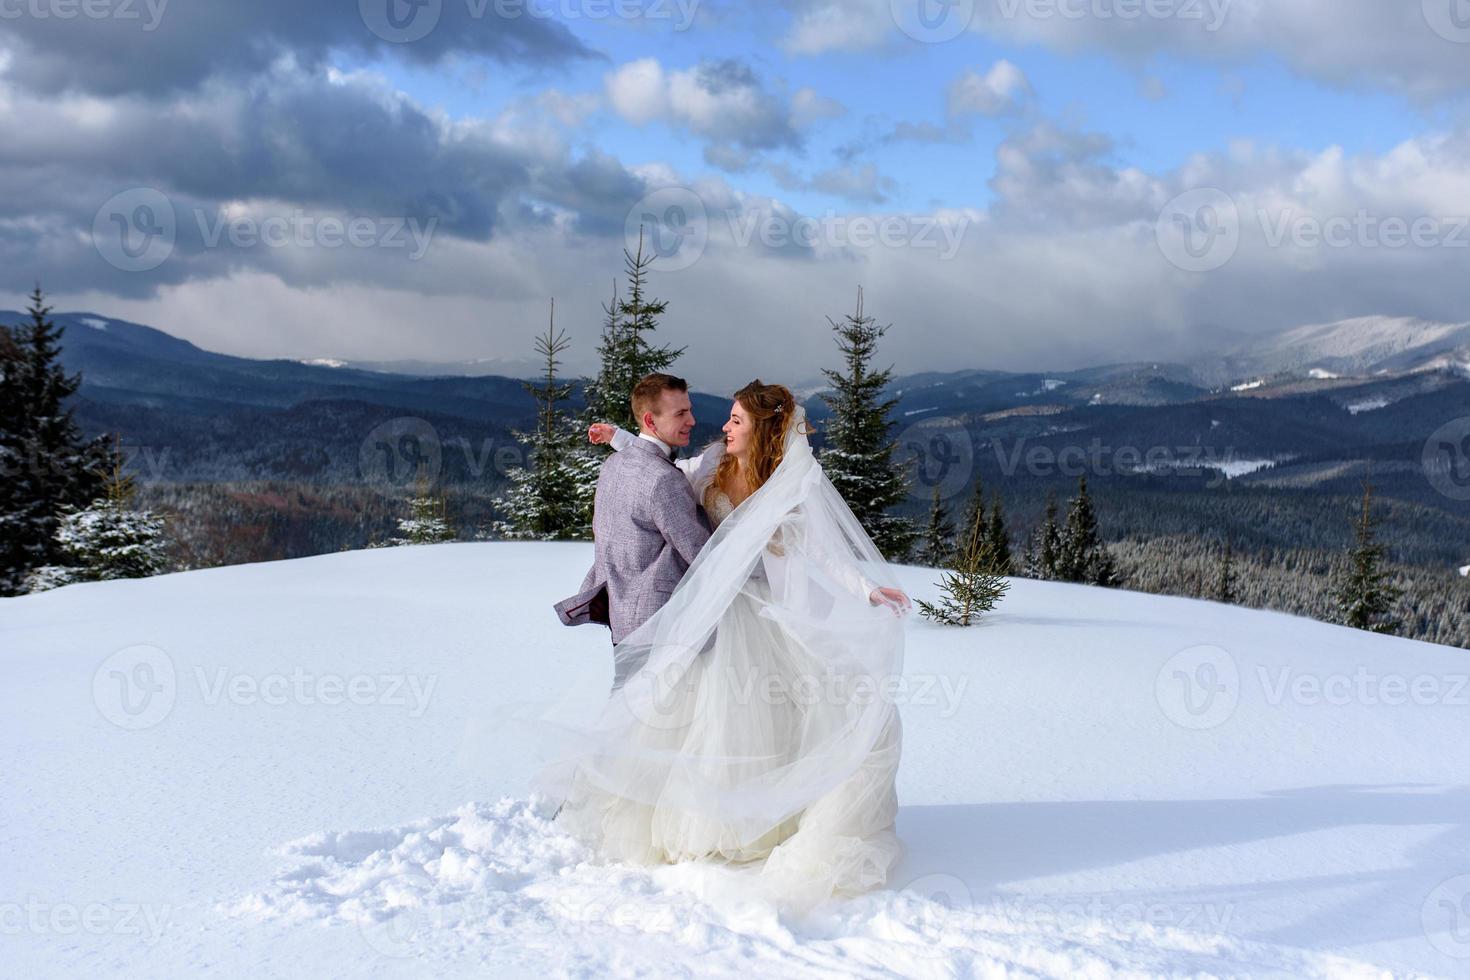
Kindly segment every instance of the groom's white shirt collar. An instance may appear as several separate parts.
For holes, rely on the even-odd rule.
[[[659,446],[664,456],[669,458],[674,448],[656,436],[644,431],[639,431],[639,438],[646,439],[654,443]]]

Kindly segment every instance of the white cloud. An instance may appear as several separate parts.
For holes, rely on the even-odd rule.
[[[606,76],[605,85],[609,104],[618,114],[635,125],[644,125],[654,120],[666,117],[669,113],[668,84],[661,66],[656,59],[646,58],[625,64]]]
[[[689,69],[665,70],[655,59],[644,59],[621,66],[608,74],[604,82],[609,103],[618,114],[636,126],[660,121],[711,142],[705,157],[717,165],[731,164],[736,170],[749,167],[751,151],[800,146],[801,138],[795,110],[767,91],[753,71],[736,60],[704,61]],[[836,105],[818,96],[799,92],[800,112],[830,114]]]
[[[1470,87],[1470,44],[1469,32],[1457,28],[1445,12],[1462,0],[1164,0],[1143,4],[1126,4],[1118,0],[1010,0],[1004,3],[976,2],[968,29],[1000,41],[1018,44],[1041,44],[1062,51],[1104,51],[1141,66],[1160,53],[1223,66],[1250,64],[1265,56],[1277,58],[1302,75],[1347,88],[1375,87],[1428,100],[1458,98]],[[814,54],[834,50],[865,50],[885,43],[918,44],[898,31],[888,3],[877,0],[793,0],[791,23],[783,44],[792,54]],[[947,8],[950,17],[972,9],[967,4]]]
[[[839,101],[823,96],[810,87],[803,87],[795,92],[792,97],[791,110],[792,122],[799,128],[804,129],[821,119],[836,118],[845,114],[847,110]]]
[[[998,60],[984,75],[971,69],[965,72],[950,84],[947,95],[947,113],[952,118],[972,114],[993,117],[1016,112],[1032,93],[1031,85],[1024,72],[1010,61]]]

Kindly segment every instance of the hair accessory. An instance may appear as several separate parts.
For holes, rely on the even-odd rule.
[[[776,413],[780,413],[783,411],[784,405],[778,403],[774,410]]]

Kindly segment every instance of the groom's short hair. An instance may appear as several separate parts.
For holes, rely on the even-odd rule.
[[[664,391],[688,392],[688,384],[684,379],[669,374],[656,372],[643,377],[634,387],[631,394],[631,406],[635,419],[641,424],[642,415],[646,411],[657,413],[658,403]]]

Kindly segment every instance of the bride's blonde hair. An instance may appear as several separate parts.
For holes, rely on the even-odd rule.
[[[735,393],[734,398],[748,414],[752,428],[745,476],[750,494],[754,493],[771,477],[783,458],[785,438],[795,413],[796,402],[792,393],[787,387],[777,384],[764,384],[758,378]],[[709,508],[716,492],[723,489],[728,495],[728,488],[733,482],[739,463],[735,457],[727,454],[720,462],[705,493],[705,507]],[[814,431],[808,424],[806,432]]]

